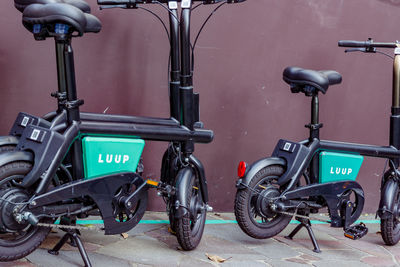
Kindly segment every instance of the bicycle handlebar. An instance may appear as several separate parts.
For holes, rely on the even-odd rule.
[[[365,41],[343,40],[341,40],[338,42],[338,46],[341,47],[353,47],[372,48],[379,48],[377,47],[384,48],[396,48],[398,44],[396,43],[391,43],[375,42],[371,39]]]
[[[128,5],[133,6],[131,5],[150,3],[163,3],[167,4],[172,1],[170,0],[97,0],[98,4],[98,5],[105,6],[111,5],[110,6]],[[203,2],[203,4],[214,4],[226,1],[228,3],[237,3],[247,1],[245,0],[191,0],[194,2]],[[177,0],[174,2],[180,2],[183,0]]]

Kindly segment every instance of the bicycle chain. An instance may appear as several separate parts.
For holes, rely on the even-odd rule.
[[[69,225],[52,224],[48,223],[37,223],[36,225],[40,227],[59,228],[59,229],[63,228],[64,229],[83,230],[92,230],[103,231],[105,227],[101,226],[92,226],[94,225],[89,226],[85,226]]]
[[[38,223],[37,226],[42,227],[58,228],[59,229],[63,228],[66,229],[80,230],[103,231],[105,227],[95,226],[90,226],[64,225],[56,224],[42,223]],[[331,221],[307,216],[306,215],[302,215],[295,213],[286,212],[282,211],[277,212],[286,215],[293,216],[309,220],[314,220],[329,223]]]

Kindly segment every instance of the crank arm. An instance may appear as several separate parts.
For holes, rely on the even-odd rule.
[[[135,191],[127,197],[122,197],[119,202],[123,205],[128,209],[130,209],[132,205],[132,202],[135,202],[134,203],[141,198],[140,194],[145,191],[148,190],[148,184],[147,182],[143,182],[139,187],[137,187]]]

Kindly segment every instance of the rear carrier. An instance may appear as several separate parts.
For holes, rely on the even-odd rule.
[[[88,179],[103,175],[119,172],[136,172],[137,167],[145,144],[144,140],[139,139],[108,137],[92,137],[88,136],[83,138],[82,142],[83,152],[83,158],[85,179]]]
[[[355,154],[349,154],[333,152],[324,151],[319,154],[319,182],[322,183],[350,180],[355,181],[363,161],[363,156]]]

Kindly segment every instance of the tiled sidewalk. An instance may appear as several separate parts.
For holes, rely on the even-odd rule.
[[[322,253],[313,253],[312,244],[305,229],[301,230],[293,240],[284,239],[284,235],[289,233],[296,225],[291,223],[281,234],[272,239],[258,240],[249,237],[243,233],[237,224],[233,223],[234,217],[233,213],[212,213],[208,215],[208,220],[202,241],[196,250],[187,252],[181,250],[175,236],[171,235],[168,231],[167,217],[165,213],[147,212],[141,224],[129,232],[126,240],[121,236],[104,236],[101,232],[91,231],[84,231],[81,235],[93,266],[113,266],[117,267],[132,266],[275,266],[283,267],[290,266],[400,266],[400,244],[394,247],[384,246],[379,231],[379,223],[367,224],[370,233],[360,240],[354,241],[344,237],[342,229],[331,228],[325,224],[315,224],[313,228],[322,251]],[[40,249],[29,255],[26,259],[10,263],[0,263],[0,266],[55,266],[59,267],[70,266],[83,266],[83,262],[77,249],[67,245],[61,250],[58,256],[51,255],[46,251],[58,241],[63,232],[57,232],[50,235]],[[228,260],[223,263],[216,263],[208,259],[207,255],[215,255]],[[375,218],[363,216],[364,221],[372,222]]]

